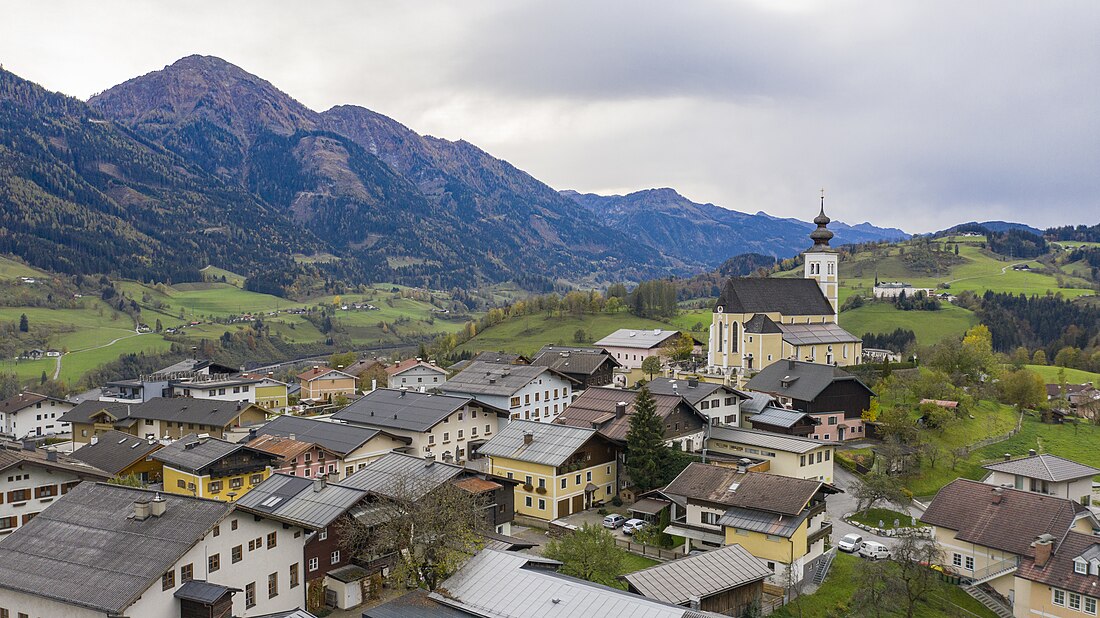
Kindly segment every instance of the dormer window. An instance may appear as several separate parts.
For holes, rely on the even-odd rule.
[[[1080,558],[1074,560],[1074,573],[1081,574],[1088,575],[1088,563],[1084,560]]]

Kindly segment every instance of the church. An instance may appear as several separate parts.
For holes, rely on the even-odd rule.
[[[821,211],[814,221],[817,227],[810,235],[814,245],[804,252],[804,276],[800,278],[733,278],[727,281],[714,307],[709,332],[708,370],[713,373],[742,376],[754,373],[775,362],[788,359],[840,366],[859,364],[862,352],[862,341],[838,326],[839,254],[828,245],[834,234],[826,227],[831,220],[824,214],[823,197]]]

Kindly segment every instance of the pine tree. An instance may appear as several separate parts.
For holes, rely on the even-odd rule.
[[[668,459],[668,448],[664,442],[662,421],[656,412],[656,405],[647,387],[643,385],[636,396],[627,434],[626,470],[634,486],[642,491],[647,491],[658,486],[663,475],[663,469]]]
[[[25,313],[20,316],[19,330],[24,333],[29,331],[29,321],[27,316]]]

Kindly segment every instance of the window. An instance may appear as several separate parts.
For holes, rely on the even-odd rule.
[[[429,434],[428,439],[428,444],[430,445],[434,445],[435,443],[435,435],[433,434]]]
[[[525,506],[530,508],[531,506],[532,508],[532,497],[530,496],[526,496],[525,499]]]
[[[1074,563],[1074,569],[1075,573],[1082,574],[1088,574],[1088,567],[1087,563],[1082,560],[1076,560]]]
[[[965,569],[970,571],[974,571],[975,562],[973,556],[965,556]]]
[[[35,487],[35,497],[39,499],[53,497],[58,495],[58,485],[46,485],[44,486]]]
[[[162,575],[162,590],[169,590],[175,587],[175,573],[174,569]]]
[[[243,485],[243,479],[239,477],[230,479],[230,489],[240,489]]]
[[[268,579],[268,598],[275,598],[278,594],[278,576],[277,572],[269,574]]]
[[[838,418],[834,416],[830,417],[829,416],[828,424],[831,425],[837,425],[838,423]]]
[[[962,555],[957,553],[952,553],[952,562],[953,566],[958,567],[962,567]]]
[[[1090,597],[1085,597],[1084,602],[1084,609],[1085,613],[1092,615],[1096,615],[1097,611],[1097,599]]]
[[[825,461],[829,461],[830,459],[831,451],[825,451],[825,458],[824,456]]]
[[[216,537],[220,536],[220,525],[215,525],[213,529],[213,536]]]
[[[516,396],[510,398],[510,407],[513,408],[520,407],[521,403],[520,397]]]
[[[9,491],[7,497],[8,502],[21,502],[29,500],[31,497],[31,491],[28,487],[27,489],[21,489]]]
[[[575,477],[575,482],[578,486],[581,482],[581,476],[580,474],[576,474]]]
[[[611,466],[609,465],[610,466],[606,466],[606,474],[610,475],[611,473]]]
[[[701,512],[701,523],[709,525],[717,525],[719,517],[719,514],[711,512]]]
[[[460,429],[459,428],[457,437],[460,441],[464,439],[464,433],[462,429]]]
[[[271,549],[277,546],[277,532],[272,532],[267,535],[267,545],[268,549]]]
[[[218,493],[222,490],[223,486],[223,481],[211,481],[209,485],[209,491],[212,493]]]
[[[592,480],[592,471],[587,471],[586,474],[586,481],[591,482]]]
[[[253,608],[256,604],[255,582],[251,582],[246,584],[245,591],[245,600],[246,608]]]
[[[567,478],[563,477],[561,480],[561,489],[566,489],[567,487]]]
[[[318,558],[314,557],[309,559],[308,568],[309,572],[316,571],[319,567],[319,562]]]
[[[546,487],[545,479],[544,478],[540,478],[539,480],[538,478],[538,488],[541,489],[545,489]]]
[[[804,467],[806,464],[806,456],[801,454],[800,459],[800,467]]]
[[[262,483],[264,479],[262,474],[253,474],[250,478],[250,484],[255,485]]]
[[[450,439],[449,436],[449,432],[444,432],[443,437],[443,442],[444,444],[449,443]]]
[[[823,460],[823,452],[819,451],[817,454],[817,463],[821,463]]]
[[[1081,607],[1081,595],[1071,592],[1068,594],[1069,600],[1068,607],[1071,609],[1080,611]]]
[[[185,480],[181,479],[177,480],[177,487],[180,488],[186,488],[186,484]]]
[[[238,529],[238,521],[239,520],[235,519],[231,521],[231,530],[233,530],[234,531]]]
[[[220,570],[220,554],[216,553],[208,558],[208,572],[214,572]]]
[[[292,588],[299,586],[299,571],[298,566],[300,566],[296,563],[291,565],[290,566],[290,576],[289,574],[290,586]]]
[[[339,563],[341,555],[339,550],[331,552],[330,559],[330,563],[335,564]]]
[[[539,499],[538,502],[538,509],[541,510],[545,510],[545,500],[543,499]]]
[[[180,573],[180,579],[181,583],[185,583],[193,580],[193,570],[194,568],[193,563],[189,563],[189,564],[181,566]]]
[[[236,563],[241,561],[243,557],[243,545],[237,545],[231,549],[231,562]]]
[[[487,424],[486,426],[485,424],[485,434],[491,434],[491,426]]]

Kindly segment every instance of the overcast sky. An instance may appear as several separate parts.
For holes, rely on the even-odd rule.
[[[812,219],[820,187],[827,190],[827,212],[836,219],[927,231],[970,220],[1008,219],[1040,226],[1100,221],[1100,2],[929,1],[761,0],[749,2],[475,1],[149,2],[0,0],[0,64],[19,75],[80,99],[194,53],[218,56],[262,77],[318,112],[337,104],[358,104],[389,115],[421,133],[469,141],[557,188],[611,194],[669,185],[690,198],[742,211]]]

